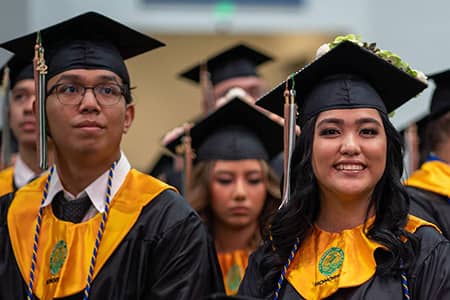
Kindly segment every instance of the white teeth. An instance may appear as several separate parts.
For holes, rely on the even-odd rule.
[[[336,166],[336,169],[339,170],[358,171],[362,170],[365,168],[361,165],[357,164],[340,164]]]

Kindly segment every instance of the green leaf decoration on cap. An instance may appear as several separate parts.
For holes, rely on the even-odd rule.
[[[350,34],[342,36],[337,36],[332,42],[327,44],[329,51],[344,41],[348,41],[356,44],[372,52],[379,57],[387,61],[396,67],[402,70],[413,77],[423,82],[427,83],[427,78],[423,72],[413,69],[409,65],[409,64],[402,60],[401,57],[391,51],[380,49],[376,47],[376,43],[369,43],[362,41],[360,35]]]

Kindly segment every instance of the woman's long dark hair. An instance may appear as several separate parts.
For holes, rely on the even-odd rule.
[[[264,233],[264,257],[261,263],[261,271],[264,276],[264,282],[261,286],[261,295],[270,295],[275,289],[276,283],[282,268],[286,262],[297,237],[302,241],[312,233],[313,225],[319,213],[320,205],[318,187],[311,163],[314,132],[317,115],[305,122],[293,154],[291,177],[291,194],[289,204],[277,212],[273,219],[270,231]],[[400,180],[403,170],[403,146],[401,137],[390,122],[385,114],[380,113],[385,129],[387,141],[387,152],[386,167],[381,178],[375,187],[373,195],[370,201],[369,209],[373,207],[375,212],[375,221],[366,233],[369,238],[383,245],[388,249],[383,256],[383,261],[377,261],[377,273],[383,275],[397,273],[403,268],[407,269],[414,262],[417,245],[417,240],[410,234],[404,230],[407,220],[409,205],[409,198]],[[404,243],[401,238],[408,238],[412,243]],[[369,210],[366,215],[366,221],[368,216]]]

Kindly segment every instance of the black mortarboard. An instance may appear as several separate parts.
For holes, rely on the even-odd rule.
[[[230,78],[250,76],[258,76],[256,67],[272,59],[271,57],[261,52],[243,44],[239,44],[209,58],[205,62],[211,77],[211,83],[215,85],[220,82]],[[200,64],[193,67],[187,71],[179,75],[183,77],[198,83],[200,82],[200,70],[201,64]]]
[[[175,158],[171,155],[167,154],[163,152],[158,154],[158,156],[147,173],[154,177],[158,178],[163,181],[177,188],[177,190],[182,191],[182,176],[183,176],[182,172],[176,169],[175,162]]]
[[[429,75],[429,78],[433,79],[435,83],[435,88],[432,97],[430,107],[429,114],[427,118],[428,120],[432,120],[438,118],[442,115],[450,110],[450,70],[446,70],[441,72]]]
[[[22,58],[18,56],[13,56],[3,67],[0,71],[0,83],[3,83],[3,73],[7,65],[9,72],[9,85],[11,89],[14,87],[17,82],[26,79],[34,79],[33,66],[31,60],[27,60]]]
[[[94,12],[88,12],[41,30],[42,43],[45,50],[45,57],[48,68],[48,78],[65,71],[73,69],[104,69],[112,71],[122,78],[125,84],[130,84],[129,75],[124,60],[165,45],[164,44],[105,16]],[[34,55],[34,46],[36,42],[36,33],[32,33],[4,43],[0,46],[31,62]]]
[[[295,89],[297,102],[299,107],[299,117],[296,122],[301,125],[308,119],[322,111],[340,108],[347,108],[368,107],[375,108],[384,113],[390,113],[426,88],[427,84],[419,80],[380,57],[367,49],[349,41],[343,41],[302,69],[290,76],[288,80],[289,90]],[[286,85],[286,80],[260,98],[257,104],[283,117],[284,105],[284,93]]]
[[[161,174],[166,173],[169,171],[173,170],[174,166],[174,158],[170,155],[164,153],[160,153],[148,171],[148,174],[153,175],[151,176],[157,177]]]
[[[196,155],[196,161],[215,160],[231,160],[254,159],[262,159],[267,161],[279,153],[283,147],[283,127],[269,118],[246,102],[238,98],[234,98],[229,102],[197,123],[190,131],[190,135],[192,140],[192,147]],[[175,153],[177,152],[176,147],[183,144],[183,136],[176,139],[167,145],[168,149]]]

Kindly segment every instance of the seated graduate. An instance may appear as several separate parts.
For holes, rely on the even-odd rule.
[[[0,200],[0,299],[200,299],[214,290],[214,277],[206,254],[209,248],[207,231],[197,213],[169,186],[132,168],[120,147],[122,136],[130,129],[134,116],[135,109],[130,92],[131,81],[124,60],[162,46],[162,43],[97,13],[88,12],[42,30],[37,36],[33,33],[2,44],[1,46],[25,58],[32,59],[34,42],[38,40],[37,50],[39,81],[37,95],[46,94],[44,102],[46,126],[40,125],[40,129],[48,129],[48,136],[54,147],[55,164],[51,168],[48,176],[43,176],[17,191],[13,199],[10,193]],[[49,69],[43,68],[42,54]],[[48,82],[42,81],[45,70]]]
[[[257,110],[250,104],[239,98],[234,98],[192,127],[188,133],[169,144],[168,148],[175,151],[183,148],[185,139],[190,137],[193,151],[194,163],[191,174],[187,173],[185,195],[192,206],[203,218],[214,240],[226,291],[228,295],[236,294],[246,268],[249,255],[260,245],[262,224],[280,206],[279,181],[267,162],[283,148],[283,130],[281,126]],[[191,170],[188,165],[185,170]]]
[[[427,87],[423,74],[412,69],[397,56],[390,52],[378,49],[375,44],[364,43],[351,34],[319,48],[324,54],[282,83],[260,100],[259,104],[280,115],[283,110],[284,92],[296,96],[299,107],[298,123],[302,131],[292,156],[290,188],[291,193],[275,216],[264,238],[264,243],[250,258],[248,267],[238,294],[266,299],[450,299],[450,244],[432,224],[408,214],[408,195],[400,180],[403,168],[401,138],[389,120],[388,114]]]
[[[426,156],[419,170],[417,170],[404,182],[411,197],[411,213],[421,217],[437,225],[448,239],[450,238],[450,69],[430,76],[436,85],[431,101],[429,114],[423,119],[418,122],[420,135],[424,139],[421,144]]]
[[[2,144],[2,163],[9,165],[12,153],[16,152],[15,163],[0,172],[0,196],[14,191],[23,186],[40,175],[42,171],[39,165],[39,160],[37,152],[37,125],[35,116],[33,112],[33,103],[35,99],[35,84],[34,79],[33,66],[30,61],[15,56],[6,63],[1,72],[3,76],[0,75],[3,80],[2,84],[8,92],[5,96],[4,102],[5,117],[3,129],[4,134]],[[17,150],[13,150],[13,143],[15,143]]]

